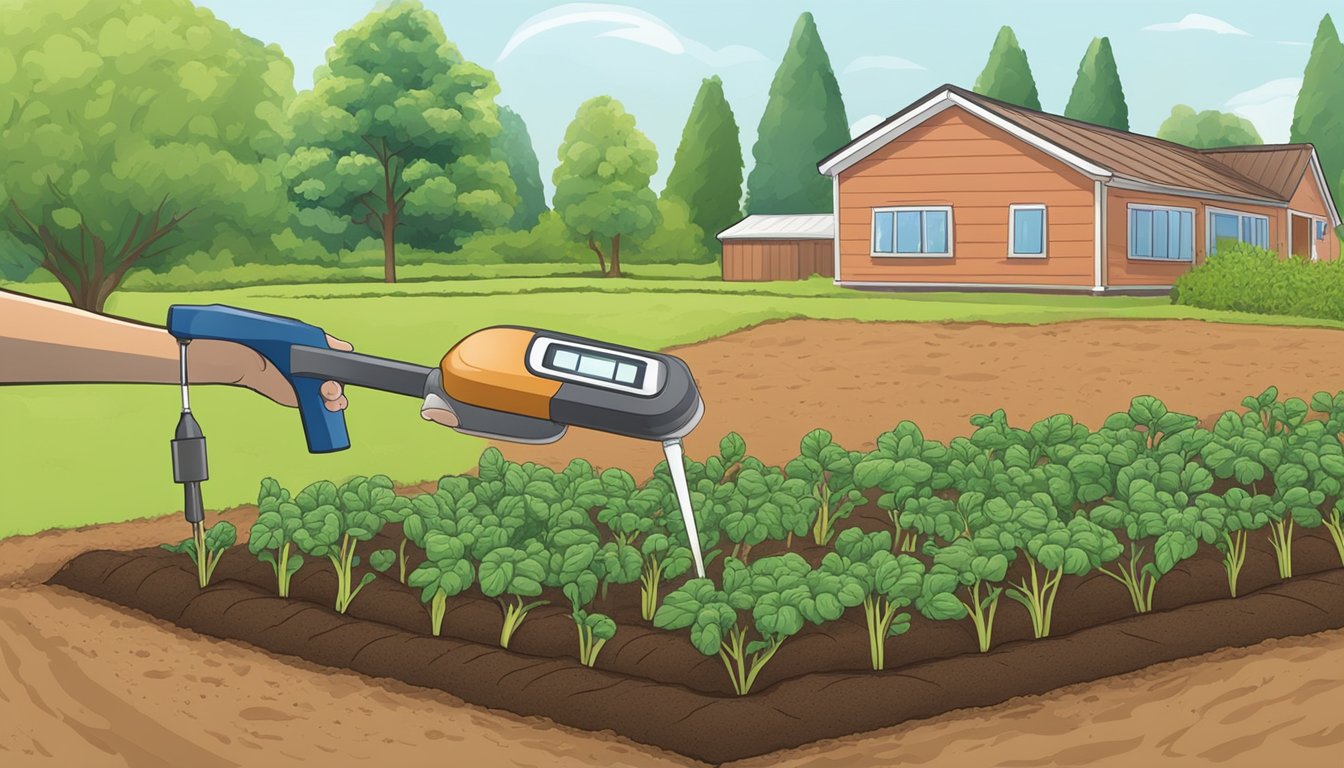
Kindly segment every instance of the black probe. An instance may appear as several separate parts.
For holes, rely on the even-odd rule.
[[[180,368],[180,381],[182,408],[171,445],[174,481],[184,486],[184,517],[192,526],[193,539],[196,543],[198,553],[204,549],[203,532],[204,511],[200,484],[208,478],[207,455],[204,435],[190,408],[187,366],[187,348],[190,341],[182,340],[179,344]]]

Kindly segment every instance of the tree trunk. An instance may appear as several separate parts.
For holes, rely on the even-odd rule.
[[[395,238],[396,214],[393,210],[383,217],[384,272],[384,279],[386,283],[396,283]]]
[[[395,233],[398,217],[398,202],[394,193],[394,187],[390,165],[390,161],[385,159],[383,163],[385,178],[385,198],[386,208],[382,220],[382,234],[384,249],[384,279],[386,283],[396,283],[395,243]]]
[[[596,244],[591,234],[588,236],[588,247],[598,256],[600,274],[606,275],[607,269],[603,254],[599,247]]]
[[[607,277],[622,277],[620,265],[620,240],[621,236],[619,233],[611,238],[611,264],[610,269],[607,273]]]

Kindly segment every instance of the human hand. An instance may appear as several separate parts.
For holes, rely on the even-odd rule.
[[[193,354],[198,344],[215,344],[224,345],[220,350],[220,364],[226,372],[222,378],[226,381],[248,388],[284,406],[297,408],[297,399],[291,384],[265,357],[242,345],[226,342],[197,342],[192,345]],[[320,389],[327,411],[338,412],[347,409],[348,401],[339,382],[326,380]],[[325,340],[331,349],[341,351],[354,351],[351,344],[327,334]]]

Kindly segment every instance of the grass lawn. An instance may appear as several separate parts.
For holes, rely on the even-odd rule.
[[[725,283],[705,279],[709,272],[645,267],[634,279],[614,280],[578,276],[538,277],[535,266],[446,270],[452,279],[428,277],[391,286],[369,282],[310,285],[261,285],[227,290],[119,292],[109,301],[108,312],[160,324],[170,303],[222,303],[299,318],[353,343],[358,351],[433,365],[455,341],[475,329],[496,324],[531,325],[653,348],[700,341],[769,320],[799,317],[864,320],[1039,323],[1099,317],[1168,318],[1344,327],[1341,323],[1273,318],[1172,306],[1165,298],[861,292],[835,287],[825,278],[793,283]],[[172,483],[168,444],[178,415],[178,394],[172,386],[0,386],[0,537],[171,513],[181,508],[180,489]],[[421,421],[414,400],[366,390],[352,391],[348,421],[354,447],[344,453],[316,456],[306,453],[297,414],[241,389],[201,386],[193,391],[193,407],[209,439],[212,478],[205,486],[207,507],[222,508],[253,500],[261,477],[273,476],[295,491],[317,478],[339,480],[355,474],[386,473],[401,482],[417,482],[471,467],[485,443]],[[55,283],[7,287],[50,298],[62,297]]]

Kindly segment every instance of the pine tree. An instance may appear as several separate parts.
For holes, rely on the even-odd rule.
[[[1303,81],[1295,107],[1290,135],[1293,142],[1309,142],[1315,145],[1333,196],[1338,200],[1344,191],[1340,176],[1344,171],[1344,49],[1330,15],[1326,14],[1321,20],[1304,73]]]
[[[799,213],[830,212],[832,208],[832,190],[830,180],[818,172],[816,165],[821,159],[847,143],[850,138],[847,118],[838,84],[811,13],[802,13],[793,30],[791,40],[773,80],[753,151],[754,165],[748,179],[747,209],[751,213]]]
[[[1108,37],[1093,38],[1080,64],[1075,82],[1064,114],[1068,117],[1124,131],[1129,129],[1128,110],[1121,81]]]
[[[541,214],[547,210],[539,168],[539,164],[529,132],[522,118],[508,107],[500,106],[498,111],[502,131],[496,143],[497,151],[506,163],[517,190],[520,201],[509,224],[510,228],[516,230],[530,229],[536,224]]]
[[[730,106],[725,98],[721,79],[716,76],[704,80],[694,101],[663,192],[663,197],[679,199],[689,207],[691,221],[703,230],[705,244],[712,251],[716,250],[716,234],[740,219],[744,161],[740,141],[739,129]]]
[[[1036,110],[1041,109],[1038,92],[1025,51],[1021,48],[1011,27],[1005,25],[1000,30],[993,45],[985,68],[977,79],[973,90],[981,95]]]

